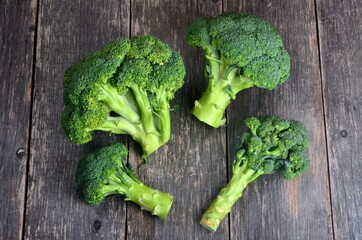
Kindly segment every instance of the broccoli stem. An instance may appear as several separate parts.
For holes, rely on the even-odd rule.
[[[153,118],[152,109],[150,105],[148,97],[146,92],[141,89],[138,85],[134,84],[129,88],[131,88],[135,98],[140,110],[140,118],[143,124],[145,132],[148,133],[154,132],[155,130]]]
[[[127,193],[127,197],[125,200],[134,202],[140,206],[142,210],[148,211],[157,216],[161,219],[166,219],[168,213],[171,207],[173,201],[173,197],[167,193],[161,192],[155,189],[140,183],[136,184],[132,184],[129,188]]]
[[[142,157],[145,157],[151,154],[168,140],[169,139],[165,140],[165,136],[160,133],[156,132],[147,133],[143,131],[144,132],[140,131],[136,133],[138,134],[132,135],[132,136],[141,146],[143,150],[143,154]]]
[[[221,190],[219,194],[212,203],[208,209],[203,215],[201,219],[200,224],[209,230],[216,232],[222,219],[230,212],[232,207],[237,200],[242,196],[243,191],[248,184],[262,174],[261,172],[251,169],[247,169],[242,172],[240,167],[240,171],[235,172],[235,173],[227,185]]]
[[[247,78],[240,76],[234,76],[237,69],[230,71],[228,79],[218,79],[215,84],[209,86],[198,101],[195,101],[195,105],[191,113],[201,121],[206,123],[211,126],[217,128],[225,124],[226,120],[224,116],[225,111],[231,100],[235,98],[236,93],[244,89],[250,88],[252,86],[252,82]]]
[[[200,99],[195,101],[195,105],[191,112],[191,113],[201,121],[206,123],[211,126],[217,128],[225,124],[226,120],[223,116],[226,108],[229,104],[231,99],[230,95],[222,90],[216,89],[211,90],[210,88],[207,88]]]
[[[143,157],[150,155],[153,152],[169,140],[170,136],[170,116],[168,103],[159,103],[160,109],[154,112],[151,106],[146,92],[145,92],[136,85],[131,85],[131,91],[123,95],[119,95],[117,89],[116,89],[110,85],[105,85],[99,99],[105,103],[110,109],[120,115],[115,117],[109,116],[102,126],[98,127],[94,130],[108,131],[117,134],[128,134],[141,145],[143,152]],[[160,91],[160,99],[164,99],[163,94],[166,94],[163,88]]]
[[[163,99],[158,101],[158,109],[153,109],[145,92],[138,88],[131,88],[134,94],[137,102],[141,109],[141,114],[142,128],[136,133],[132,135],[135,140],[139,142],[142,147],[143,151],[143,157],[145,157],[152,153],[157,149],[168,141],[170,137],[171,124],[170,123],[170,115],[169,108],[168,104],[161,100],[166,99],[165,92],[163,88],[159,89],[158,93],[156,94],[158,99]]]
[[[158,114],[159,120],[159,124],[160,126],[158,131],[161,133],[161,138],[163,143],[165,143],[170,139],[171,129],[171,121],[169,107],[167,106],[168,107],[164,109],[159,111]]]
[[[130,122],[132,123],[136,123],[140,121],[138,113],[133,110],[130,106],[128,99],[124,96],[123,95],[119,95],[117,89],[108,84],[103,86],[101,93],[99,97],[99,100],[105,103],[110,109],[126,119]]]
[[[110,115],[102,126],[96,128],[95,130],[106,131],[108,131],[117,134],[130,134],[130,135],[134,134],[137,130],[137,129],[134,124],[130,122],[126,119],[122,117],[112,117]]]
[[[235,99],[237,93],[242,90],[252,87],[253,83],[250,79],[239,74],[240,68],[235,66],[231,66],[226,63],[223,57],[219,54],[217,50],[210,48],[205,49],[206,65],[207,63],[206,72],[206,77],[210,79],[206,90],[198,101],[195,101],[195,105],[191,112],[196,117],[201,121],[206,123],[211,126],[217,128],[225,124],[226,120],[224,117],[225,110],[230,103],[231,99]]]
[[[173,196],[150,187],[143,184],[138,178],[134,176],[132,172],[127,172],[127,169],[120,169],[114,174],[109,177],[108,184],[103,187],[104,196],[115,194],[126,196],[125,200],[134,202],[140,206],[142,210],[148,211],[157,216],[161,219],[166,219],[169,211],[171,207],[173,200]]]
[[[126,119],[122,117],[108,117],[105,123],[101,126],[95,129],[96,130],[106,131],[117,134],[123,134],[127,133],[136,141],[140,144],[143,150],[143,157],[150,155],[153,152],[169,140],[170,136],[170,119],[168,109],[160,112],[161,121],[163,132],[159,132],[159,131],[155,129],[151,132],[146,132],[142,124],[132,124]]]

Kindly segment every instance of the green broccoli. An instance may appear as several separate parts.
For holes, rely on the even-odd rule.
[[[309,166],[309,162],[308,158],[304,152],[308,145],[308,136],[305,128],[300,122],[283,120],[277,117],[271,116],[266,116],[259,119],[253,117],[245,120],[245,124],[250,131],[243,134],[240,138],[240,143],[235,155],[232,167],[232,177],[226,187],[222,189],[218,196],[212,203],[208,210],[204,213],[200,222],[203,226],[212,231],[216,231],[220,222],[230,211],[234,203],[242,196],[242,192],[248,184],[264,174],[272,174],[278,171],[282,171],[284,178],[289,180],[299,176],[305,172]]]
[[[258,17],[245,13],[229,13],[220,14],[217,18],[200,18],[191,24],[188,30],[187,36],[187,40],[190,45],[202,48],[206,57],[205,77],[209,80],[207,88],[200,99],[196,101],[192,113],[196,117],[200,120],[216,128],[225,124],[226,120],[223,116],[226,108],[229,104],[231,99],[235,99],[237,93],[242,90],[255,86],[260,88],[273,89],[279,84],[285,82],[289,76],[290,68],[290,56],[283,46],[281,36],[264,20]]]
[[[140,206],[142,210],[148,211],[162,219],[166,219],[168,213],[173,201],[173,197],[166,193],[161,192],[145,185],[135,176],[131,167],[126,165],[123,158],[127,156],[128,152],[125,146],[120,143],[113,143],[103,148],[99,148],[80,160],[78,164],[76,172],[77,192],[80,199],[90,205],[97,205],[101,203],[105,197],[112,195],[120,195],[124,196],[126,201],[130,201],[134,202]]]
[[[143,150],[143,156],[149,155],[170,139],[170,124],[169,101],[173,98],[175,92],[184,84],[185,68],[181,56],[155,37],[149,36],[139,36],[131,39],[117,39],[111,42],[101,49],[90,54],[68,68],[64,75],[64,103],[65,107],[62,116],[61,122],[66,134],[74,143],[81,144],[92,140],[93,131],[97,130],[120,134],[128,134],[140,144]]]

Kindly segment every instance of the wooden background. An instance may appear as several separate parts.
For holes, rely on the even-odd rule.
[[[91,0],[68,1],[48,0],[0,0],[0,239],[166,239],[260,239],[264,240],[283,239],[289,240],[362,239],[362,109],[362,0],[301,0],[297,1],[279,0],[260,1],[212,0],[199,1],[189,0]],[[134,164],[140,161],[139,147],[129,137],[122,135],[109,137],[107,133],[97,133],[93,142],[78,146],[69,141],[64,134],[59,122],[62,107],[62,81],[65,68],[90,52],[119,37],[131,37],[148,33],[159,38],[181,53],[187,66],[186,84],[171,103],[181,107],[172,113],[172,136],[170,141],[149,157],[150,163],[138,171],[138,175],[146,184],[170,193],[176,198],[167,221],[162,221],[140,210],[135,204],[124,202],[122,198],[108,199],[98,207],[90,207],[79,201],[75,192],[74,174],[78,159],[93,149],[114,141],[119,141],[128,145],[130,150],[129,161]],[[200,50],[189,46],[185,40],[186,29],[194,19],[203,16],[215,16],[226,11],[245,11],[267,19],[282,35],[286,46],[292,57],[292,74],[288,81],[273,91],[254,89],[243,91],[227,110],[228,127],[216,129],[207,126],[190,115],[190,108],[206,86],[203,71],[204,61]],[[224,220],[216,233],[209,232],[198,224],[201,215],[228,179],[237,136],[243,132],[242,120],[250,116],[259,116],[264,114],[276,114],[289,119],[296,119],[305,123],[310,134],[311,144],[308,151],[311,161],[311,168],[305,175],[292,181],[285,181],[280,174],[262,177],[247,188],[243,198],[238,201],[229,217]]]

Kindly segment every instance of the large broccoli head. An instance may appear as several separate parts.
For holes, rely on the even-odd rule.
[[[229,12],[220,15],[215,18],[200,18],[193,22],[189,28],[187,35],[187,39],[190,45],[202,48],[204,50],[206,59],[206,75],[210,81],[207,89],[199,101],[196,101],[193,114],[202,121],[214,127],[218,127],[225,123],[223,116],[226,107],[239,91],[255,86],[261,88],[273,89],[279,84],[285,82],[289,76],[290,70],[290,57],[288,53],[285,49],[280,35],[275,31],[271,25],[264,20],[256,16],[245,13],[235,13]]]
[[[92,205],[97,205],[101,203],[105,197],[116,195],[124,196],[125,200],[134,202],[141,206],[142,210],[150,211],[154,215],[156,215],[162,219],[166,218],[172,203],[173,197],[166,193],[161,192],[145,185],[136,177],[132,168],[125,163],[124,158],[127,156],[128,152],[125,146],[119,143],[114,143],[102,148],[97,149],[79,161],[76,172],[77,192],[80,199],[87,204]]]
[[[64,103],[65,107],[62,116],[62,125],[67,136],[75,143],[85,143],[92,140],[93,131],[98,130],[121,134],[129,134],[141,144],[145,157],[169,140],[170,131],[169,101],[173,98],[175,93],[184,84],[185,68],[181,56],[155,37],[149,36],[139,36],[131,39],[118,39],[111,42],[103,48],[92,53],[71,66],[65,71],[64,80]]]

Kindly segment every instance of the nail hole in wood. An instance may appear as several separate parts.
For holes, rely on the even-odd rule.
[[[346,130],[342,130],[341,129],[340,134],[342,138],[346,138],[348,136],[348,132]]]
[[[17,157],[20,159],[24,157],[25,155],[25,150],[23,148],[19,148],[16,153]]]
[[[100,229],[102,224],[100,220],[95,220],[93,224],[93,226],[96,232],[97,231]]]

